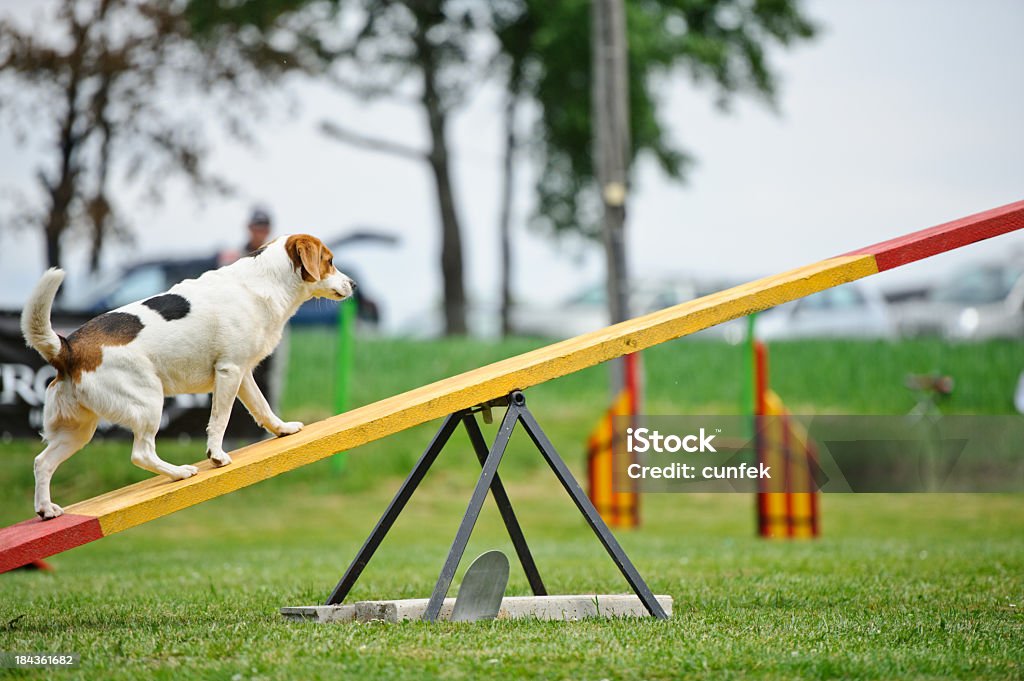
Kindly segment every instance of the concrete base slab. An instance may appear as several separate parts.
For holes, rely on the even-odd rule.
[[[516,619],[529,618],[570,621],[594,617],[645,617],[650,616],[636,595],[629,594],[586,594],[582,595],[564,595],[504,597],[496,619]],[[391,622],[421,619],[429,599],[412,599],[368,601],[332,606],[323,605],[283,607],[280,612],[287,619],[299,621],[311,621],[323,623],[384,621]],[[439,616],[440,620],[450,620],[455,598],[446,598]],[[671,596],[657,594],[656,598],[668,615],[672,615],[673,600]]]
[[[325,605],[281,607],[280,612],[284,618],[296,621],[312,621],[322,623],[345,622],[356,621],[356,606],[352,604],[343,604],[341,605]]]

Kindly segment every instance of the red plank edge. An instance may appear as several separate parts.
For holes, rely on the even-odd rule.
[[[1024,200],[979,213],[850,252],[845,255],[873,254],[880,272],[980,241],[1024,228]]]
[[[104,537],[97,517],[69,514],[65,514],[51,520],[31,519],[0,530],[0,573],[6,572],[43,558],[44,558]]]

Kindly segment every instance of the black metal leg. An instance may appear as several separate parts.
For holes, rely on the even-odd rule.
[[[667,615],[623,550],[541,428],[524,404],[521,394],[517,400],[513,400],[506,415],[514,412],[523,425],[532,440],[591,527],[625,578],[651,615],[661,619],[667,619]]]
[[[422,455],[396,494],[327,600],[326,605],[335,605],[342,602],[353,586],[412,495],[460,422],[463,412],[457,412],[447,417]]]
[[[497,471],[516,424],[521,421],[528,434],[632,588],[651,615],[665,620],[667,616],[529,410],[521,392],[513,391],[508,398],[508,408],[492,445],[488,448],[471,410],[461,410],[448,416],[396,494],[327,600],[328,605],[339,604],[344,600],[386,535],[461,421],[464,425],[483,468],[423,616],[424,621],[436,621],[489,489],[493,495],[533,591],[535,595],[545,595],[546,591],[520,526]]]
[[[533,594],[538,596],[547,595],[547,592],[508,496],[499,475],[495,473],[490,489],[529,583]],[[461,417],[480,464],[484,465],[489,453],[485,440],[474,415],[466,413]]]
[[[510,407],[504,417],[484,464],[483,469],[476,485],[445,562],[443,566],[422,618],[425,621],[436,621],[481,509],[496,473],[502,457],[506,449],[517,420],[515,411]]]

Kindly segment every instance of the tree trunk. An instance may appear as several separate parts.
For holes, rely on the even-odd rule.
[[[466,308],[466,297],[464,285],[464,270],[460,227],[454,198],[445,133],[445,114],[437,112],[429,112],[428,116],[431,120],[431,133],[433,148],[430,155],[430,166],[434,177],[442,226],[442,239],[441,260],[444,296],[445,335],[463,335],[467,333]]]
[[[596,169],[603,205],[603,233],[607,259],[608,275],[607,281],[610,322],[615,323],[628,319],[628,282],[623,233],[625,219],[629,161],[630,157],[628,83],[625,8],[622,0],[595,0],[593,7],[593,117],[595,128]]]
[[[424,83],[422,102],[426,113],[431,140],[431,148],[428,159],[435,182],[442,232],[441,264],[443,277],[445,330],[446,335],[465,335],[467,331],[467,317],[461,232],[453,191],[446,133],[447,115],[442,104],[437,85],[438,65],[437,56],[424,32],[416,37]]]
[[[505,142],[499,223],[500,253],[500,306],[501,332],[503,337],[508,337],[514,333],[511,319],[512,305],[512,266],[513,262],[511,236],[511,210],[514,187],[514,175],[516,146],[515,121],[518,98],[516,92],[510,92],[506,104],[504,120],[505,132]]]
[[[603,233],[607,266],[607,294],[610,322],[614,324],[629,318],[628,277],[624,238],[630,147],[627,52],[624,0],[594,0],[592,7],[593,113],[595,144],[595,166],[603,207]],[[614,397],[628,384],[625,378],[626,362],[613,362],[611,388]]]
[[[87,203],[87,212],[92,228],[92,240],[89,264],[90,272],[94,274],[99,272],[101,258],[110,224],[112,212],[110,202],[107,195],[107,181],[110,169],[111,149],[113,138],[113,129],[108,116],[109,97],[114,80],[110,73],[104,73],[99,87],[93,98],[91,108],[96,132],[99,136],[99,152],[95,192]]]
[[[68,68],[67,81],[63,82],[65,110],[57,135],[59,162],[56,178],[51,180],[41,169],[38,174],[39,181],[43,186],[50,202],[47,214],[42,225],[45,237],[47,263],[49,267],[60,267],[62,263],[61,238],[69,226],[71,205],[75,197],[79,171],[76,159],[82,139],[82,133],[78,129],[80,115],[79,92],[82,82],[82,64],[88,41],[88,26],[79,22],[73,11],[68,14],[70,25],[70,32],[74,41],[72,50],[68,56]],[[106,12],[105,6],[100,12]]]
[[[79,71],[74,63],[65,91],[65,100],[66,110],[58,132],[58,141],[60,160],[57,179],[51,180],[40,170],[39,178],[47,193],[50,203],[49,209],[43,225],[45,235],[47,262],[49,267],[60,267],[62,263],[61,239],[70,222],[70,209],[75,193],[78,170],[75,160],[80,140],[75,128],[78,120],[78,109]]]
[[[45,235],[45,241],[47,264],[48,267],[61,267],[62,253],[59,234],[47,228]]]

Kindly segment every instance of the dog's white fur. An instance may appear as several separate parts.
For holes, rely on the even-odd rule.
[[[253,379],[252,369],[272,352],[280,340],[286,323],[302,303],[315,296],[339,300],[352,295],[355,282],[333,267],[329,251],[316,237],[298,236],[325,254],[321,273],[306,273],[295,261],[286,248],[287,237],[278,237],[256,255],[175,285],[167,292],[183,296],[191,306],[185,318],[170,320],[138,301],[116,310],[137,316],[144,326],[134,339],[123,345],[103,345],[101,363],[93,370],[81,372],[77,380],[61,375],[46,390],[43,436],[48,446],[35,459],[35,511],[46,520],[64,513],[50,498],[50,481],[57,467],[92,439],[99,418],[124,426],[135,434],[130,461],[146,470],[180,480],[197,474],[196,466],[168,464],[157,455],[155,443],[165,395],[213,392],[211,415],[208,426],[207,455],[218,467],[232,462],[223,448],[223,436],[236,395],[261,427],[278,436],[299,432],[303,423],[282,421],[273,411]],[[46,272],[25,305],[21,321],[26,342],[52,364],[62,350],[62,340],[53,330],[50,320],[51,305],[65,274],[57,268]]]

